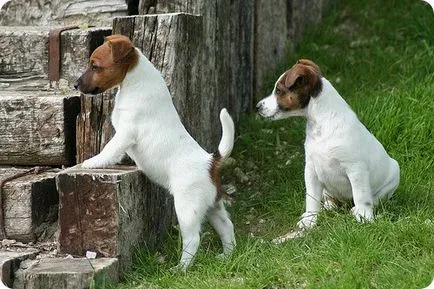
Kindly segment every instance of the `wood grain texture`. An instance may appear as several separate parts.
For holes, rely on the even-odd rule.
[[[24,1],[18,0],[10,0],[0,11],[0,25],[15,26],[43,26],[79,24],[90,24],[100,26],[104,26],[109,25],[111,21],[111,17],[125,15],[127,14],[127,7],[124,0],[107,0],[103,1],[97,0],[43,0],[28,0]]]
[[[76,140],[77,148],[77,164],[98,154],[103,149],[105,145],[114,135],[114,129],[111,123],[110,117],[114,104],[114,92],[106,92],[106,93],[91,97],[81,95],[81,107],[80,112],[77,118],[77,136]]]
[[[22,92],[0,91],[0,164],[9,165],[72,165],[75,161],[75,121],[79,108],[79,97],[72,95],[62,95],[46,92]]]
[[[43,89],[48,83],[47,79],[48,65],[48,39],[49,27],[1,27],[0,32],[0,90],[9,89],[13,90],[22,89]]]
[[[236,121],[241,113],[251,109],[253,93],[253,51],[252,47],[253,41],[253,23],[254,1],[231,0],[213,0],[209,1],[201,0],[172,1],[168,0],[141,0],[140,14],[157,13],[169,13],[178,12],[189,13],[202,16],[202,28],[194,32],[201,35],[203,45],[200,49],[200,55],[195,56],[199,59],[199,72],[202,76],[201,83],[199,87],[202,96],[201,103],[201,124],[200,129],[206,137],[202,144],[208,151],[214,151],[221,137],[220,125],[218,116],[221,109],[226,106]]]
[[[274,72],[276,68],[284,59],[285,55],[292,52],[301,39],[303,33],[306,28],[315,25],[319,23],[326,8],[330,1],[322,0],[291,0],[293,1],[281,0],[272,1],[266,0],[255,0],[254,16],[255,20],[254,49],[254,92],[257,93],[263,89],[267,75]]]
[[[145,242],[150,251],[159,247],[173,223],[173,203],[171,198],[161,189],[150,183],[148,179],[134,167],[119,166],[110,169],[86,170],[77,166],[60,172],[56,181],[60,197],[59,220],[60,232],[59,239],[60,251],[76,255],[83,255],[87,249],[96,252],[99,256],[110,257],[119,257],[121,268],[127,268],[131,265],[134,249]]]
[[[54,234],[57,221],[57,215],[58,195],[55,183],[55,179],[57,168],[50,171],[37,174],[30,174],[8,182],[5,185],[3,189],[3,208],[5,224],[5,230],[8,238],[23,242],[45,241]],[[16,174],[28,170],[23,168],[0,167],[0,181]]]
[[[106,283],[114,284],[119,281],[119,261],[115,258],[102,258],[94,259],[76,258],[72,259],[58,258],[49,258],[37,260],[27,260],[22,263],[20,268],[15,273],[14,288],[37,289],[78,289],[101,288],[106,288]]]
[[[53,90],[57,85],[50,86],[48,79],[48,41],[49,27],[1,27],[0,32],[0,90],[8,90],[12,91],[23,90],[27,91],[42,90]],[[88,65],[88,60],[91,52],[104,41],[104,36],[111,35],[111,28],[84,28],[65,31],[61,33],[60,76],[63,82],[62,89],[67,91],[72,89],[72,85]]]
[[[68,82],[71,89],[73,84],[80,76],[84,72],[88,65],[90,56],[93,51],[104,42],[104,37],[110,35],[111,35],[111,27],[99,27],[97,28],[75,29],[62,32],[61,37],[61,72],[60,76]]]

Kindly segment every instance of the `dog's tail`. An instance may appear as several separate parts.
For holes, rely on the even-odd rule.
[[[220,113],[220,120],[222,127],[222,137],[219,144],[218,149],[218,153],[220,156],[222,161],[223,161],[229,157],[232,151],[234,143],[234,135],[235,131],[234,127],[234,123],[231,117],[227,111],[226,108],[223,108]]]
[[[223,197],[230,199],[226,192],[222,189],[220,173],[220,168],[223,163],[230,155],[232,151],[234,143],[234,135],[235,131],[234,127],[234,123],[231,117],[225,108],[223,108],[220,113],[220,119],[222,127],[222,137],[219,144],[218,149],[213,155],[212,162],[209,170],[211,178],[217,190],[216,201],[218,201]]]

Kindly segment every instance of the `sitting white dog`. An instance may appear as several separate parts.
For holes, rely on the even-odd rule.
[[[322,76],[319,67],[311,61],[301,59],[289,70],[280,76],[276,83],[272,94],[260,101],[257,105],[257,109],[262,116],[275,120],[293,116],[303,116],[307,118],[305,149],[305,162],[306,209],[297,225],[299,229],[310,228],[316,224],[317,215],[321,208],[321,202],[323,198],[325,208],[334,208],[336,200],[353,200],[355,206],[351,209],[352,213],[358,221],[372,221],[374,217],[373,209],[380,199],[391,197],[399,183],[399,175],[400,171],[398,163],[388,155],[382,145],[366,128],[328,80]]]
[[[234,124],[226,109],[221,109],[220,118],[222,126],[222,138],[215,154],[208,153],[192,138],[183,125],[172,102],[172,98],[161,74],[153,65],[133,44],[127,37],[120,35],[106,36],[106,42],[95,50],[91,56],[88,68],[74,86],[85,94],[97,94],[116,86],[119,86],[111,119],[116,132],[114,136],[99,154],[83,162],[82,168],[99,168],[115,164],[126,152],[150,179],[167,189],[173,195],[176,214],[179,222],[183,242],[181,259],[177,268],[184,270],[190,265],[197,251],[200,240],[200,230],[203,220],[207,217],[219,235],[223,246],[223,256],[230,255],[235,245],[235,241],[233,225],[223,204],[220,177],[220,165],[231,153],[234,141]]]

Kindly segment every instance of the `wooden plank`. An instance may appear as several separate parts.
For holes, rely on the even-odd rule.
[[[3,192],[3,210],[5,225],[5,231],[8,238],[23,242],[45,241],[54,235],[56,230],[57,218],[58,195],[55,183],[56,168],[47,172],[43,172],[39,174],[30,174],[8,182],[4,185]],[[19,169],[8,167],[0,167],[0,181],[21,172],[27,171],[27,169]]]
[[[60,199],[59,214],[59,247],[62,252],[77,255],[84,255],[87,250],[97,252],[98,256],[111,257],[119,257],[121,269],[130,267],[135,248],[145,242],[147,247],[152,250],[159,247],[173,223],[174,217],[172,200],[162,189],[155,186],[140,172],[134,167],[119,166],[109,169],[85,170],[77,166],[60,172],[56,181]]]
[[[13,91],[20,90],[32,91],[37,90],[52,90],[47,79],[48,71],[48,39],[49,27],[1,27],[0,32],[0,90],[9,90]],[[96,47],[103,43],[104,37],[111,34],[111,28],[84,28],[65,31],[61,33],[60,65],[61,89],[67,91],[72,89],[72,85],[75,81],[86,68],[90,54]]]
[[[49,92],[24,92],[0,91],[0,164],[7,165],[72,165],[75,161],[75,122],[79,107],[79,97],[72,95],[61,95]]]
[[[306,27],[319,23],[326,7],[333,0],[277,0],[273,1],[265,0],[250,1],[236,0],[142,0],[139,9],[140,14],[184,12],[203,16],[204,29],[203,33],[205,46],[204,51],[204,64],[208,63],[212,69],[204,73],[208,79],[206,83],[214,89],[205,93],[210,98],[204,98],[204,108],[203,123],[207,124],[212,123],[215,115],[214,107],[228,103],[236,119],[239,113],[251,109],[253,95],[258,93],[262,87],[267,74],[273,71],[282,60],[287,49],[293,47],[299,42]],[[223,93],[230,98],[226,100],[221,94],[229,87],[231,91]],[[219,137],[213,136],[214,141]],[[206,70],[205,64],[202,69]],[[269,19],[280,19],[275,21]]]
[[[31,260],[24,261],[20,269],[15,273],[14,288],[37,289],[77,289],[100,288],[106,288],[107,285],[117,283],[119,279],[119,261],[115,258],[102,258],[94,259],[76,258],[72,259],[58,258],[47,258],[49,259]]]
[[[11,26],[37,26],[68,25],[80,23],[85,23],[100,26],[105,26],[110,24],[112,17],[126,15],[127,13],[127,6],[124,0],[107,0],[103,1],[97,0],[44,0],[46,1],[35,0],[17,1],[13,0],[6,4],[3,9],[0,9],[0,25]]]
[[[47,80],[48,64],[48,39],[49,27],[1,27],[0,32],[0,90],[9,89],[13,90],[22,89],[42,89],[48,84]]]
[[[77,80],[87,67],[89,62],[89,58],[94,49],[102,44],[105,36],[111,35],[111,28],[108,27],[104,28],[99,27],[95,28],[75,29],[62,32],[61,37],[61,65],[60,76],[68,82],[69,88],[72,88],[73,83]]]
[[[15,276],[15,272],[19,269],[20,263],[26,259],[30,258],[34,259],[39,251],[35,250],[28,250],[23,252],[0,251],[0,282],[4,285],[9,286],[7,287],[3,287],[3,289],[7,289],[9,287],[13,289],[14,280]],[[18,286],[14,288],[19,288]],[[25,287],[20,287],[23,288]]]

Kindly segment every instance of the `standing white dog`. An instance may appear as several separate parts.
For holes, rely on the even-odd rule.
[[[305,149],[305,162],[306,209],[297,225],[299,229],[310,228],[316,224],[317,215],[321,208],[321,200],[324,199],[324,208],[334,208],[336,200],[353,200],[355,206],[351,209],[352,213],[358,221],[370,221],[374,219],[373,207],[380,199],[391,197],[399,183],[399,164],[389,156],[381,144],[366,128],[358,119],[356,115],[327,79],[321,76],[320,68],[310,60],[301,59],[289,70],[280,76],[276,83],[272,94],[259,102],[256,107],[261,115],[275,120],[292,116],[303,116],[307,118]]]
[[[174,197],[175,208],[182,236],[183,249],[180,263],[177,267],[184,270],[189,266],[199,247],[201,222],[207,217],[221,238],[224,256],[229,255],[235,246],[233,225],[221,199],[220,165],[231,153],[234,141],[234,124],[226,109],[221,109],[220,118],[222,126],[222,138],[215,154],[210,154],[203,150],[195,140],[191,137],[182,124],[174,106],[168,89],[160,73],[151,63],[132,43],[127,37],[119,35],[106,37],[106,42],[95,50],[91,56],[89,67],[74,86],[85,94],[97,94],[116,86],[119,87],[111,119],[116,132],[114,136],[99,154],[83,162],[83,168],[98,168],[108,166],[120,161],[125,152],[135,161],[138,167],[152,180],[169,190]]]

